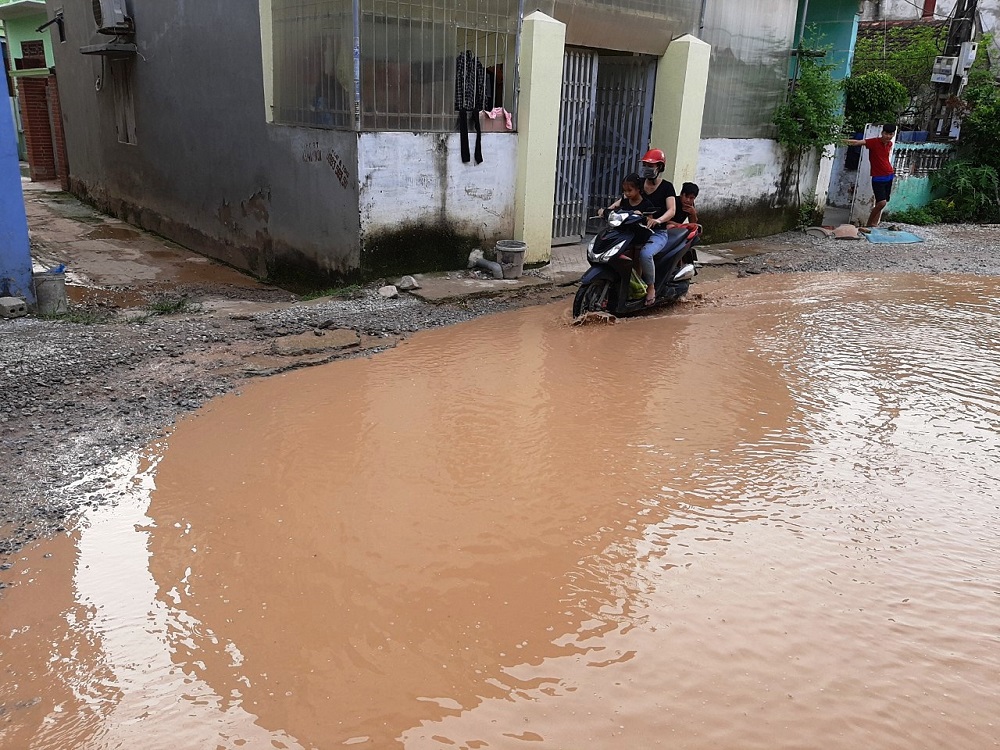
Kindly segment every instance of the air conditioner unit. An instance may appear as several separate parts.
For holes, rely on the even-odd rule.
[[[951,83],[954,79],[958,62],[958,58],[953,56],[937,56],[932,69],[931,81],[937,83]]]
[[[110,35],[129,34],[134,32],[133,20],[128,14],[125,0],[92,0],[93,12],[98,32]]]

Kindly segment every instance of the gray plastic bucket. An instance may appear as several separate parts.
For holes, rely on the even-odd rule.
[[[41,272],[33,274],[36,299],[36,308],[39,315],[51,315],[64,313],[68,311],[68,307],[65,284],[65,273]]]
[[[522,275],[524,258],[527,247],[525,242],[513,240],[499,240],[495,247],[497,261],[501,267],[504,279],[517,279]]]

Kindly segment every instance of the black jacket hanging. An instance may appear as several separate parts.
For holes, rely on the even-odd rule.
[[[462,161],[466,163],[471,161],[468,136],[468,121],[472,119],[476,131],[475,158],[477,164],[482,163],[481,132],[479,113],[484,107],[486,83],[486,69],[470,49],[458,55],[456,59],[456,78],[455,109],[459,114],[459,126]]]

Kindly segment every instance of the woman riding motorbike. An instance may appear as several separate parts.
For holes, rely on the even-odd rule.
[[[663,179],[662,174],[665,169],[665,155],[661,149],[651,149],[642,157],[639,173],[643,180],[643,192],[646,198],[656,208],[656,213],[647,220],[647,225],[652,231],[652,235],[640,252],[640,265],[642,278],[647,287],[646,292],[645,305],[652,305],[656,300],[654,256],[666,247],[668,240],[666,226],[676,213],[676,193],[672,183]]]

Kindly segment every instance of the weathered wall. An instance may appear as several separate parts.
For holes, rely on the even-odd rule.
[[[797,216],[795,201],[795,172],[778,143],[769,139],[702,139],[699,152],[699,167],[695,180],[701,191],[698,199],[699,217],[705,227],[706,243],[774,234],[794,226]],[[818,158],[804,157],[799,183],[803,195],[807,196],[816,188]]]
[[[436,266],[443,270],[464,267],[470,247],[492,248],[496,240],[512,238],[517,137],[514,133],[483,133],[482,142],[483,164],[461,162],[459,134],[383,132],[361,134],[358,147],[360,224],[363,246],[362,266],[368,275],[419,270]],[[475,132],[470,134],[470,148],[474,148]]]
[[[36,32],[37,28],[48,20],[44,13],[40,13],[4,20],[4,31],[8,41],[10,69],[15,70],[13,59],[22,57],[21,42],[36,40],[41,40],[44,45],[47,67],[51,67],[54,63],[52,39],[53,34],[58,34],[53,30],[46,30],[42,32]]]
[[[153,0],[130,0],[140,55],[132,61],[136,144],[118,142],[114,85],[109,65],[96,56],[83,56],[79,47],[107,40],[96,34],[90,4],[48,0],[50,16],[57,7],[65,7],[67,43],[55,47],[73,190],[103,209],[203,253],[265,277],[310,283],[357,273],[359,268],[357,142],[355,133],[272,126],[265,123],[259,18],[256,6],[249,11],[235,3],[164,3]]]
[[[859,18],[857,0],[828,0],[822,3],[816,2],[808,3],[806,24],[804,29],[800,26],[796,33],[796,45],[798,41],[798,31],[805,31],[805,46],[826,49],[826,54],[823,59],[824,64],[832,65],[831,75],[838,81],[849,75],[853,59]],[[799,19],[808,0],[799,0]],[[793,73],[795,63],[793,57],[789,64]]]
[[[32,264],[29,246],[29,239],[13,123],[13,119],[0,114],[0,296],[22,297],[29,304],[34,304],[35,299],[32,281]]]
[[[852,205],[858,177],[858,170],[847,170],[845,166],[848,147],[837,147],[834,159],[833,168],[830,180],[828,199],[828,204],[832,206],[846,208]]]
[[[893,143],[892,162],[896,174],[889,203],[886,209],[887,215],[913,208],[926,207],[936,196],[929,176],[950,159],[954,151],[951,145],[936,143]],[[847,148],[841,147],[838,152],[834,174],[831,180],[831,201],[834,205],[852,208],[851,217],[859,221],[865,221],[873,203],[873,193],[871,187],[869,153],[863,148],[858,170],[845,170],[844,165]],[[880,126],[870,126],[867,137],[879,134]]]

